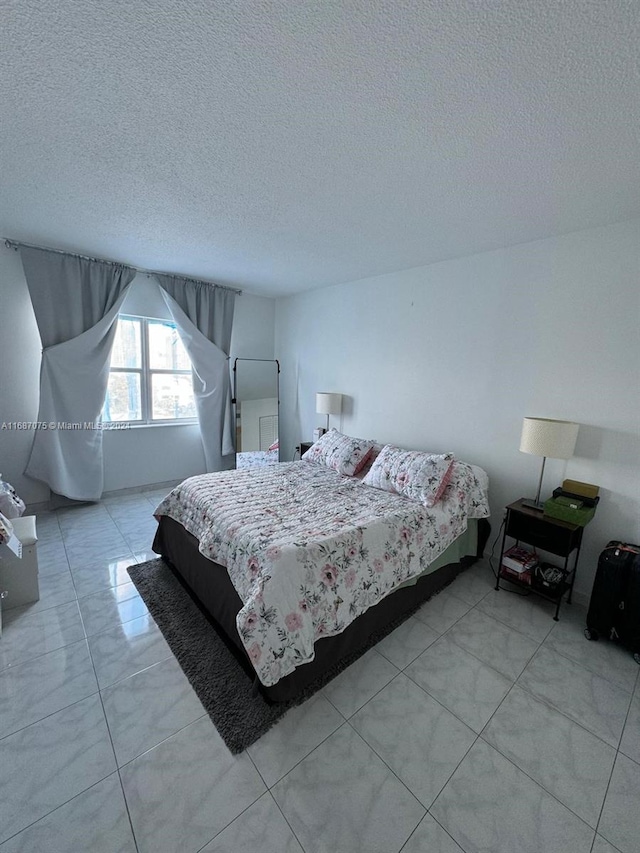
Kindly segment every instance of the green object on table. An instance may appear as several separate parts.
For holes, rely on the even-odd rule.
[[[561,495],[556,497],[555,501],[563,506],[568,507],[572,509],[579,509],[583,507],[583,501],[579,500],[579,499]]]
[[[596,507],[588,507],[582,506],[575,508],[566,504],[560,496],[546,500],[544,504],[544,515],[553,518],[577,525],[584,526],[592,519],[595,513]],[[575,503],[575,501],[570,502]]]

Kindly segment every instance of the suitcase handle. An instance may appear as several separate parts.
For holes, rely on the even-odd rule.
[[[634,546],[628,545],[613,545],[609,546],[604,550],[614,550],[616,554],[622,551],[635,554],[637,555],[640,554],[640,549]]]

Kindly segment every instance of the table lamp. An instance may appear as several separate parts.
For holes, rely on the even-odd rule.
[[[570,459],[573,454],[575,447],[579,427],[578,423],[544,418],[534,418],[524,417],[519,451],[542,457],[542,466],[535,500],[524,500],[521,505],[538,510],[543,510],[543,505],[540,500],[540,495],[544,472],[546,458]]]
[[[342,395],[337,393],[318,392],[320,393],[316,393],[316,412],[322,414],[326,414],[327,418],[326,432],[329,428],[329,416],[332,414],[340,414],[342,405]]]

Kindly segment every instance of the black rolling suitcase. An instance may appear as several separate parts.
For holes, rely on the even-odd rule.
[[[597,640],[600,636],[620,642],[629,648],[633,654],[636,662],[640,664],[640,546],[611,540],[600,555],[587,617],[587,626],[584,633],[588,640]]]

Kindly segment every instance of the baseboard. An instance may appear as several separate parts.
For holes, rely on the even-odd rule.
[[[36,515],[50,511],[49,502],[45,501],[46,502],[38,502],[26,505],[24,515]]]
[[[142,494],[149,492],[164,490],[168,492],[176,486],[180,484],[183,480],[177,479],[175,480],[167,481],[107,491],[102,494],[100,501],[111,498],[115,498],[133,494]],[[66,506],[71,507],[98,503],[100,502],[82,502],[70,500],[65,506],[64,500],[54,507],[50,501],[39,502],[26,505],[25,515],[36,515],[62,509]]]
[[[168,492],[183,481],[183,479],[174,480],[151,484],[146,484],[142,486],[138,486],[104,492],[101,498],[103,500],[110,498],[124,496],[131,494],[141,494],[147,492],[157,491],[165,489]]]
[[[590,600],[590,596],[586,593],[574,590],[572,597],[572,601],[578,605],[583,607],[588,608]]]

